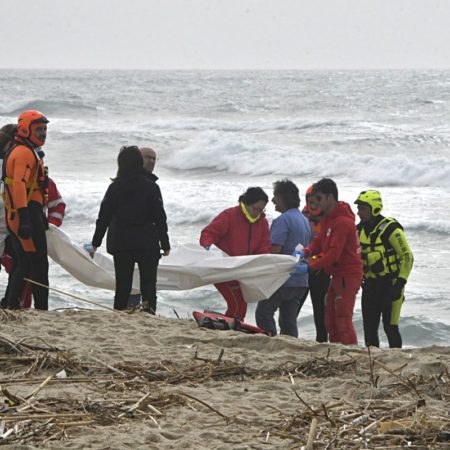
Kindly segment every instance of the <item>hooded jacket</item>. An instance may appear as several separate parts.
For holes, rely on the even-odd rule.
[[[98,218],[96,222],[96,228],[92,242],[93,247],[99,247],[108,228],[107,241],[107,252],[113,254],[124,251],[150,251],[160,255],[160,248],[169,251],[170,247],[166,216],[163,206],[161,193],[157,184],[149,180],[144,174],[116,179],[111,183],[101,204]]]
[[[355,216],[350,207],[347,203],[340,201],[332,211],[324,216],[321,222],[321,228],[319,233],[305,251],[306,256],[322,255],[317,259],[309,258],[309,265],[312,270],[324,269],[327,274],[331,275],[344,277],[347,276],[357,276],[362,278],[362,266],[359,241],[355,224]]]
[[[247,219],[242,211],[240,205],[227,209],[222,212],[208,225],[202,230],[200,238],[200,245],[204,247],[214,244],[229,256],[253,255],[270,253],[271,249],[271,244],[269,226],[263,212],[260,217],[255,223],[251,224]]]

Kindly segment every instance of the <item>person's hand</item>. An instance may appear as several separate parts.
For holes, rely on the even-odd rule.
[[[308,264],[305,262],[300,262],[296,264],[293,269],[290,273],[290,275],[295,276],[302,276],[308,274]]]
[[[166,249],[168,250],[163,250],[163,256],[169,256],[170,252],[170,249]]]
[[[402,296],[402,292],[404,287],[407,281],[401,278],[398,278],[393,285],[389,290],[389,296],[392,302],[400,299]]]
[[[32,233],[32,229],[28,214],[28,209],[25,207],[18,209],[19,221],[19,225],[17,235],[18,233],[19,238],[23,239],[25,240],[30,238]]]
[[[87,243],[83,245],[84,249],[87,251],[91,258],[93,258],[97,249],[97,247],[94,247],[91,243]]]
[[[209,251],[211,247],[211,245],[208,245],[203,247],[206,251]]]

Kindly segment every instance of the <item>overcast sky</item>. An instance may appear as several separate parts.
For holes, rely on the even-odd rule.
[[[162,69],[317,69],[424,68],[450,68],[450,0],[180,0],[2,0],[0,11],[0,68],[97,68]]]

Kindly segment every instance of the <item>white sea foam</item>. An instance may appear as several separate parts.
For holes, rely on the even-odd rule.
[[[450,186],[450,167],[447,157],[430,158],[426,155],[418,155],[413,159],[405,152],[392,152],[386,151],[375,154],[352,150],[346,151],[316,149],[312,150],[304,146],[276,146],[245,134],[229,134],[213,131],[202,133],[183,149],[176,150],[163,162],[166,167],[181,170],[197,170],[224,171],[236,174],[254,176],[271,174],[295,177],[307,176],[312,178],[324,176],[349,178],[355,180],[360,180],[373,186]]]

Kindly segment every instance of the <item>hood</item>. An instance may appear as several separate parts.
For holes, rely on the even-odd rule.
[[[355,221],[355,215],[352,210],[349,204],[345,202],[341,201],[339,201],[337,205],[330,213],[325,216],[328,221],[337,217],[343,217],[341,216],[347,217]]]
[[[145,171],[145,174],[147,178],[154,182],[155,182],[160,178],[153,173],[148,171]]]

